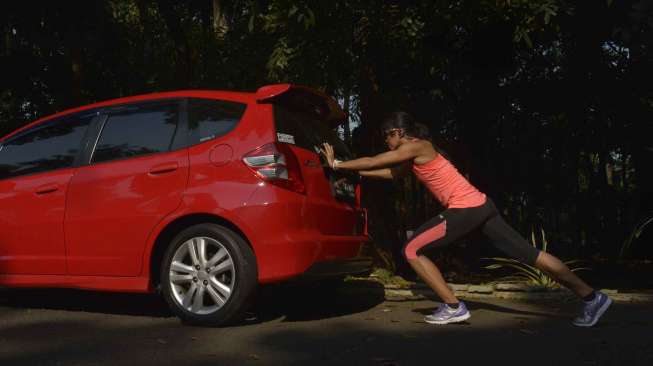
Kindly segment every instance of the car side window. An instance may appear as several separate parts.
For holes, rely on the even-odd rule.
[[[96,163],[170,151],[177,128],[179,117],[179,102],[175,101],[155,102],[136,104],[117,107],[107,112],[108,117],[103,127],[95,150],[92,159],[92,163]]]
[[[189,145],[194,145],[224,135],[234,129],[241,119],[247,106],[241,103],[221,100],[197,99],[190,99],[188,105],[189,125],[191,140]]]
[[[24,175],[44,172],[73,166],[80,151],[83,138],[90,123],[96,115],[95,113],[85,113],[87,114],[62,117],[44,123],[20,133],[1,144],[0,155],[0,179],[4,179]]]

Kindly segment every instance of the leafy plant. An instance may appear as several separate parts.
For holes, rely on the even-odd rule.
[[[388,271],[394,274],[397,270],[395,261],[393,259],[392,254],[388,251],[379,247],[378,245],[371,245],[377,258],[382,264],[381,268]],[[372,240],[372,236],[370,233],[370,237]]]
[[[631,248],[633,244],[642,234],[647,226],[653,223],[653,214],[651,214],[645,217],[636,224],[634,229],[629,235],[624,242],[621,248],[620,255],[623,259]]]
[[[539,287],[545,289],[554,289],[559,288],[559,284],[544,272],[535,267],[509,258],[493,257],[484,259],[493,261],[494,263],[484,267],[491,270],[511,268],[517,271],[513,274],[501,278],[494,282],[515,283],[523,283],[535,287]],[[579,267],[583,261],[579,260],[572,260],[564,262],[573,272],[591,269],[586,267]],[[545,231],[541,228],[542,251],[547,252],[548,246]],[[531,232],[531,245],[537,248],[534,228]]]

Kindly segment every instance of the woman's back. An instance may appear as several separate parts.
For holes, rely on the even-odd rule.
[[[466,208],[479,206],[486,202],[486,195],[481,192],[466,180],[451,163],[440,154],[437,154],[436,158],[424,164],[417,164],[413,163],[412,170],[420,181],[422,181],[444,207],[449,208]]]

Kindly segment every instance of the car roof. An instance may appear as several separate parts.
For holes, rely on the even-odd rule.
[[[68,109],[42,117],[18,129],[11,132],[4,137],[0,136],[0,141],[4,140],[34,126],[56,118],[97,108],[108,107],[115,105],[147,101],[176,98],[196,98],[219,99],[250,104],[272,99],[291,90],[300,90],[329,100],[328,106],[330,111],[337,110],[344,116],[338,105],[326,95],[314,89],[304,86],[289,84],[276,84],[274,85],[267,85],[260,88],[255,92],[241,92],[217,90],[182,90],[152,93],[118,98],[103,101]]]
[[[254,93],[213,90],[179,90],[177,91],[161,92],[137,95],[112,99],[94,103],[68,109],[42,117],[18,129],[11,132],[7,135],[0,138],[1,141],[19,133],[31,127],[56,118],[89,110],[116,105],[156,100],[190,97],[225,100],[246,103],[256,103],[256,94]]]

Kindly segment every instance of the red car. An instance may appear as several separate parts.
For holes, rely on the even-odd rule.
[[[262,87],[255,93],[212,91],[178,91],[118,99],[77,108],[43,118],[0,139],[0,287],[63,287],[126,292],[160,291],[174,312],[186,322],[217,325],[238,319],[258,284],[276,282],[302,275],[324,276],[366,272],[372,263],[360,253],[367,240],[365,211],[360,207],[358,177],[329,169],[317,149],[325,140],[331,143],[342,160],[351,155],[333,129],[346,118],[334,100],[308,87],[283,84]]]

